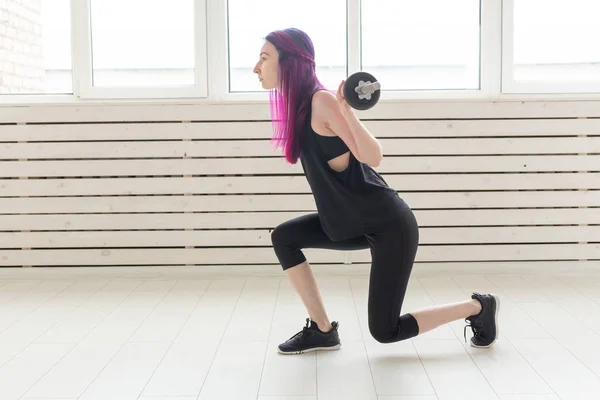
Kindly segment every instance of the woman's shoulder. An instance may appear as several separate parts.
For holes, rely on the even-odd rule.
[[[312,98],[312,105],[321,107],[325,106],[336,105],[336,98],[335,94],[330,91],[326,89],[318,89],[313,93]]]
[[[334,93],[325,89],[322,89],[315,92],[312,97],[311,106],[313,115],[319,120],[323,119],[334,109],[338,108],[337,104],[337,100]]]

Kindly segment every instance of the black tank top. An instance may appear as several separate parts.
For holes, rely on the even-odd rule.
[[[313,194],[323,229],[332,240],[337,241],[372,233],[383,229],[395,220],[396,215],[409,207],[375,170],[369,166],[358,161],[350,151],[349,165],[342,173],[331,169],[327,161],[349,151],[342,139],[338,137],[327,137],[317,134],[311,127],[311,111],[309,110],[302,139],[302,151],[300,159],[305,175]]]

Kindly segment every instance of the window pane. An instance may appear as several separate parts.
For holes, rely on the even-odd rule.
[[[596,0],[514,0],[514,80],[519,81],[572,81],[600,81],[600,47],[596,43],[600,35],[600,24],[597,19],[600,14],[600,3]]]
[[[48,0],[36,1],[6,0],[0,2],[0,94],[72,94],[71,27],[70,0]]]
[[[259,58],[259,52],[264,42],[264,38],[270,31],[292,27],[305,31],[312,39],[315,49],[315,59],[318,79],[330,89],[337,89],[339,84],[346,76],[346,0],[305,0],[301,3],[276,0],[228,0],[229,35],[230,92],[262,91],[262,88],[253,69]]]
[[[436,90],[459,89],[479,89],[480,73],[480,7],[479,0],[393,0],[362,0],[362,70],[372,74],[382,83],[382,90]]]
[[[180,86],[193,86],[195,82],[194,64],[194,0],[167,0],[159,1],[137,0],[91,0],[91,9],[93,86],[120,87],[124,86],[145,87]]]

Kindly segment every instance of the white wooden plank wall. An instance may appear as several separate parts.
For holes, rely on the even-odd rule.
[[[0,125],[0,266],[191,265],[278,264],[270,243],[270,230],[286,219],[315,211],[315,205],[299,165],[288,166],[269,145],[270,122],[150,122],[146,123],[85,123]],[[365,125],[382,141],[386,158],[378,170],[414,209],[421,227],[421,245],[416,262],[545,262],[567,260],[600,260],[600,119],[526,119],[415,121],[365,121]],[[345,253],[321,250],[306,250],[311,263],[370,262],[369,250]]]

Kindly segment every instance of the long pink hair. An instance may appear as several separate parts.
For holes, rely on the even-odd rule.
[[[286,161],[294,165],[301,154],[301,144],[302,136],[307,124],[307,116],[311,106],[312,95],[317,91],[326,88],[317,78],[315,68],[315,53],[313,43],[309,36],[304,32],[296,28],[289,28],[282,30],[277,30],[268,34],[265,39],[275,47],[279,54],[279,88],[270,91],[270,106],[273,128],[272,142],[276,148],[282,148]]]

